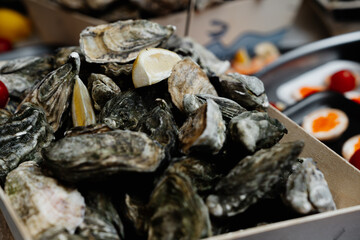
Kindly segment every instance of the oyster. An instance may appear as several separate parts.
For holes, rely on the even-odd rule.
[[[77,190],[60,185],[55,179],[43,175],[39,166],[33,161],[29,161],[21,164],[14,170],[8,174],[5,184],[5,192],[8,196],[11,203],[18,215],[25,224],[28,229],[31,236],[35,238],[40,235],[45,231],[53,227],[64,227],[69,233],[74,233],[76,228],[83,222],[84,218],[85,206],[84,199]]]
[[[30,102],[34,104],[43,108],[45,112],[47,121],[51,126],[55,133],[61,125],[67,109],[69,105],[75,81],[75,77],[79,74],[80,62],[79,54],[75,53],[71,54],[67,63],[49,74],[40,82],[35,87],[32,92],[29,93],[20,105],[20,106],[26,102]]]
[[[36,240],[85,240],[89,238],[80,237],[82,236],[72,234],[68,232],[65,228],[56,226],[49,229],[48,229],[44,232],[38,237],[37,236]]]
[[[0,79],[6,86],[9,92],[9,95],[14,97],[21,98],[25,97],[29,90],[46,76],[52,69],[52,59],[48,57],[26,57],[22,58],[8,61],[0,66]]]
[[[216,103],[217,103],[222,114],[223,118],[223,119],[228,121],[230,120],[237,115],[243,112],[247,111],[247,110],[234,101],[226,98],[218,97],[208,94],[185,94],[183,101],[184,111],[188,114],[190,114],[196,111],[202,104],[206,103],[207,98],[208,99],[212,99]]]
[[[106,75],[112,77],[117,77],[123,75],[131,76],[132,72],[133,64],[131,63],[124,64],[116,63],[107,63],[100,66],[103,68]]]
[[[145,236],[147,232],[148,227],[147,218],[147,208],[146,203],[140,200],[130,196],[131,195],[127,194],[125,196],[124,204],[123,202],[124,206],[125,217],[126,217],[128,221],[130,221],[136,231],[136,235],[140,235]]]
[[[213,86],[210,82],[208,78],[201,68],[189,58],[185,58],[177,63],[173,68],[172,72],[168,80],[168,91],[170,92],[172,101],[177,108],[182,111],[184,110],[183,105],[183,99],[185,94],[211,94],[217,97],[217,92]]]
[[[220,95],[221,96],[229,98],[235,101],[248,110],[255,110],[264,111],[268,108],[269,104],[262,81],[257,78],[257,77],[238,74],[239,73],[232,73],[220,75],[216,84],[217,85],[217,89]]]
[[[184,157],[179,159],[174,160],[170,166],[168,167],[167,172],[175,173],[182,175],[186,177],[190,180],[192,185],[198,194],[203,195],[213,188],[216,182],[220,179],[221,175],[216,170],[216,166],[208,161],[203,160],[192,157]]]
[[[137,130],[139,122],[142,117],[151,110],[150,103],[144,100],[144,96],[135,90],[127,90],[129,91],[119,93],[113,98],[106,103],[102,110],[100,114],[100,121],[104,123],[108,126],[113,129],[118,129]]]
[[[9,110],[4,109],[0,109],[0,125],[6,123],[12,115],[11,112],[7,111]]]
[[[97,11],[102,10],[108,7],[113,3],[117,1],[118,0],[86,0],[87,6],[89,6],[89,8]]]
[[[42,147],[47,147],[54,138],[52,129],[46,121],[44,112],[39,108],[29,103],[24,103],[19,112],[11,117],[4,123],[0,127],[0,181],[4,180],[7,174],[21,163],[30,160],[38,161],[42,160],[40,151]]]
[[[238,163],[230,172],[226,177],[222,178],[215,188],[215,192],[208,196],[206,202],[211,214],[217,217],[226,216],[233,216],[244,211],[250,206],[266,195],[269,194],[281,179],[282,172],[287,171],[297,160],[298,156],[303,149],[304,143],[300,141],[284,143],[279,143],[268,149],[264,149],[260,150],[253,155],[245,158]]]
[[[162,26],[156,23],[145,20],[128,20],[124,21],[119,21],[114,23],[101,25],[94,27],[89,27],[82,31],[80,35],[80,46],[88,62],[99,63],[106,63],[113,62],[126,63],[134,60],[142,49],[150,47],[156,47],[167,41],[167,40],[173,33],[176,27],[170,26]]]
[[[289,176],[286,186],[286,196],[284,199],[295,211],[301,214],[308,214],[314,212],[323,212],[337,209],[326,181],[321,171],[317,169],[314,161],[310,158],[303,158],[299,160],[303,163]]]
[[[148,235],[148,239],[199,239],[203,237],[211,236],[211,228],[209,214],[205,204],[201,198],[196,193],[192,187],[188,179],[175,173],[168,173],[157,185],[153,192],[149,203],[150,215]]]
[[[92,179],[101,179],[107,176],[116,174],[120,172],[128,171],[143,172],[151,172],[156,170],[164,156],[164,151],[158,143],[152,140],[144,133],[119,130],[94,134],[87,134],[64,138],[52,144],[47,148],[43,149],[42,154],[45,160],[44,163],[58,178],[68,181],[73,182]]]
[[[96,123],[95,115],[93,107],[89,93],[86,87],[79,77],[80,76],[75,75],[75,81],[71,105],[71,114],[73,122],[74,127],[91,125]]]
[[[177,138],[178,132],[175,121],[169,107],[163,99],[159,99],[156,101],[158,105],[149,112],[144,115],[139,121],[137,130],[146,133],[150,138],[159,142],[169,153],[175,146]]]
[[[225,122],[223,121],[221,113],[217,104],[212,100],[208,99],[206,104],[202,105],[194,114],[189,117],[180,129],[179,132],[180,147],[182,151],[186,154],[196,151],[201,151],[210,152],[211,154],[215,154],[219,152],[223,145],[225,141],[225,133],[226,129]]]
[[[70,46],[68,47],[64,47],[57,49],[55,55],[54,54],[55,62],[55,68],[58,68],[67,63],[70,55],[73,51],[74,52],[78,53],[81,59],[84,59],[84,57],[79,46]]]
[[[124,230],[122,222],[116,210],[109,197],[102,193],[98,192],[87,192],[84,194],[86,203],[86,209],[83,223],[78,227],[77,234],[87,239],[112,240],[117,240],[124,239]]]
[[[65,137],[77,136],[78,135],[89,134],[102,133],[107,132],[112,130],[104,124],[93,124],[95,125],[91,125],[85,126],[75,127],[65,132]]]
[[[105,75],[92,73],[89,78],[88,81],[88,87],[94,102],[94,108],[99,111],[101,110],[108,100],[112,99],[114,97],[121,91],[119,87],[112,81],[112,79],[106,76]]]
[[[268,148],[276,144],[283,136],[287,131],[283,124],[276,119],[272,118],[265,112],[252,111],[248,111],[240,114],[232,119],[229,124],[229,131],[231,136],[234,141],[240,143],[250,152],[254,152],[262,148]]]

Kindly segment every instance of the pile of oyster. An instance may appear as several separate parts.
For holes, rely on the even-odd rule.
[[[313,213],[335,210],[335,205],[324,177],[311,158],[298,158],[305,144],[301,141],[278,143],[288,130],[276,119],[270,117],[266,111],[269,105],[262,82],[256,77],[224,73],[229,66],[228,62],[219,60],[204,48],[190,39],[176,37],[173,26],[163,26],[144,20],[129,20],[85,29],[80,36],[80,47],[62,48],[52,56],[18,59],[0,63],[0,79],[8,88],[11,98],[6,108],[0,111],[0,181],[15,210],[34,239],[197,239]],[[134,62],[140,51],[148,47],[165,48],[178,54],[181,58],[173,67],[169,77],[152,85],[134,89],[131,72]]]

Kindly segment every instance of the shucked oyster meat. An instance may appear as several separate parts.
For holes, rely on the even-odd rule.
[[[323,212],[337,209],[336,207],[326,181],[322,173],[317,169],[314,161],[310,158],[301,158],[299,162],[302,162],[289,177],[286,186],[286,192],[285,201],[296,211],[301,214],[307,214],[313,212]]]
[[[85,209],[84,199],[77,190],[60,185],[55,179],[43,175],[39,166],[33,161],[29,161],[23,163],[17,168],[8,174],[5,185],[5,192],[9,198],[12,205],[29,231],[32,237],[37,238],[48,229],[55,227],[64,227],[69,233],[74,233],[76,228],[83,222]]]
[[[225,216],[233,216],[246,210],[251,205],[255,203],[267,194],[270,194],[273,189],[281,180],[281,175],[284,171],[288,171],[297,160],[298,156],[303,149],[304,143],[300,141],[284,143],[279,143],[269,149],[264,149],[260,150],[253,155],[242,159],[230,172],[227,176],[221,179],[215,188],[215,192],[207,197],[207,205],[211,214],[218,217]]]
[[[156,23],[145,20],[128,20],[124,21],[119,21],[114,23],[101,25],[94,27],[89,27],[82,31],[80,35],[80,46],[82,51],[85,55],[87,61],[95,63],[107,63],[111,62],[126,63],[135,59],[141,50],[150,47],[156,47],[167,41],[167,40],[173,33],[176,27],[170,26],[162,26]]]
[[[101,179],[107,176],[126,171],[145,172],[150,172],[155,171],[164,157],[164,151],[160,144],[151,140],[145,133],[137,132],[118,130],[103,133],[93,134],[87,134],[64,138],[52,144],[47,148],[43,149],[44,164],[59,178],[67,181],[74,182],[85,180],[97,179]]]
[[[42,159],[40,151],[43,147],[47,147],[54,138],[52,129],[46,121],[44,112],[40,108],[28,103],[24,103],[17,114],[10,116],[6,122],[0,125],[0,180],[3,181],[8,173],[9,172],[17,167],[22,162],[31,160],[38,161]]]

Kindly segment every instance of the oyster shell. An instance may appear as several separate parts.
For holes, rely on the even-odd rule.
[[[231,136],[234,141],[240,143],[250,152],[254,152],[262,148],[268,148],[276,144],[283,136],[287,131],[283,124],[276,119],[272,118],[265,112],[252,111],[248,111],[240,114],[232,119],[229,124],[229,131]]]
[[[260,150],[253,155],[245,158],[238,163],[230,172],[226,177],[222,178],[215,188],[215,192],[208,196],[206,202],[211,214],[217,217],[226,216],[233,216],[246,210],[251,205],[255,203],[260,199],[271,192],[281,179],[282,172],[287,171],[297,160],[298,156],[303,149],[304,143],[300,141],[284,143],[279,143],[268,149],[264,149]]]
[[[203,237],[211,236],[211,228],[209,214],[205,204],[192,187],[188,179],[176,173],[168,173],[157,185],[153,192],[149,203],[150,215],[148,235],[148,239],[199,239]]]
[[[75,81],[71,105],[71,114],[73,122],[73,127],[92,125],[96,123],[95,115],[93,107],[89,93],[86,87],[82,81],[78,76],[75,76]]]
[[[247,110],[234,101],[226,98],[218,97],[208,94],[185,94],[183,101],[184,111],[188,114],[190,114],[196,111],[202,104],[206,103],[207,98],[208,99],[212,99],[216,103],[217,103],[222,114],[223,119],[229,121],[234,117],[239,114],[243,112],[248,111]]]
[[[0,109],[0,125],[6,123],[12,115],[11,112],[7,111],[9,110],[4,109]]]
[[[46,121],[44,112],[39,108],[29,103],[22,104],[23,105],[18,113],[12,116],[4,123],[0,127],[0,180],[4,180],[7,174],[21,163],[30,160],[38,161],[42,160],[40,152],[41,148],[47,147],[54,138],[52,129]]]
[[[198,194],[203,195],[209,192],[214,186],[217,181],[220,180],[221,175],[216,170],[216,166],[208,161],[203,160],[192,157],[187,157],[189,156],[174,160],[170,166],[168,167],[167,172],[175,173],[182,175],[186,177],[190,180],[192,185]]]
[[[89,6],[89,8],[97,11],[102,10],[106,8],[112,4],[113,3],[117,1],[118,0],[86,0],[87,6]]]
[[[60,185],[55,179],[43,175],[39,166],[33,161],[29,161],[21,164],[14,170],[8,174],[5,184],[5,192],[8,196],[11,203],[18,215],[25,224],[28,229],[31,236],[35,238],[40,235],[45,231],[53,227],[62,227],[71,233],[74,233],[76,228],[83,222],[84,218],[85,206],[84,199],[77,190]]]
[[[168,80],[168,91],[170,92],[172,101],[177,108],[181,111],[185,110],[184,109],[183,104],[183,99],[185,94],[210,94],[216,96],[218,95],[215,89],[202,69],[194,62],[189,58],[185,58],[177,63],[173,68],[172,72]]]
[[[94,27],[88,27],[80,33],[80,46],[88,62],[99,63],[106,63],[113,62],[126,63],[134,60],[142,49],[150,47],[157,47],[166,41],[173,33],[176,27],[170,26],[162,26],[156,23],[145,20],[128,20],[124,21],[119,21],[114,23],[101,25]]]
[[[137,130],[145,133],[152,139],[157,141],[166,149],[168,154],[169,154],[171,150],[175,147],[177,140],[178,130],[174,119],[169,107],[163,99],[158,99],[157,102],[158,105],[149,112],[144,115],[139,121]]]
[[[147,208],[146,203],[140,200],[130,196],[129,194],[125,194],[124,207],[125,216],[129,222],[130,221],[136,231],[136,235],[146,236],[147,231],[148,227],[147,218]]]
[[[180,129],[179,132],[180,147],[183,153],[187,154],[191,152],[204,151],[209,153],[214,154],[218,153],[222,147],[225,141],[225,133],[226,129],[225,122],[223,121],[221,113],[217,104],[212,100],[208,99],[206,104],[202,105],[194,114],[189,117]]]
[[[113,63],[107,63],[100,66],[103,68],[106,75],[112,77],[117,77],[123,75],[131,76],[132,72],[133,64],[131,63],[123,64],[117,63]]]
[[[44,109],[46,115],[46,119],[53,129],[55,133],[62,124],[65,113],[68,108],[70,101],[75,81],[75,77],[79,74],[80,62],[79,54],[75,53],[71,54],[67,63],[49,74],[29,93],[20,105],[20,106],[26,102],[29,102],[41,107]]]
[[[99,111],[101,110],[106,103],[108,101],[114,97],[121,91],[119,87],[112,81],[112,79],[106,76],[105,75],[92,73],[89,78],[88,81],[88,87],[94,102],[94,108]]]
[[[43,149],[42,154],[45,160],[44,163],[58,178],[71,182],[75,182],[84,180],[99,179],[125,171],[144,172],[150,172],[155,171],[164,157],[164,151],[158,143],[152,140],[144,133],[119,130],[94,134],[87,134],[64,138],[52,144],[47,148]]]
[[[107,132],[112,130],[104,124],[93,124],[95,125],[91,125],[85,126],[75,127],[64,133],[65,137],[78,136],[78,135],[89,134],[102,133]]]
[[[124,228],[121,220],[116,210],[109,197],[102,193],[98,192],[87,192],[83,195],[85,196],[86,206],[85,214],[83,223],[78,227],[77,234],[86,239],[117,240],[124,239]]]
[[[248,110],[255,110],[264,111],[268,108],[269,104],[262,81],[257,78],[257,77],[238,74],[239,73],[232,73],[220,75],[216,84],[217,89],[220,95],[221,96],[229,98],[235,101]]]
[[[22,98],[27,94],[29,90],[46,76],[52,69],[52,59],[48,57],[25,57],[17,59],[8,61],[0,66],[0,79],[6,86],[9,92],[9,95],[13,97]]]
[[[62,47],[57,49],[55,55],[54,54],[55,62],[55,69],[60,67],[68,62],[69,57],[72,52],[74,52],[78,53],[81,59],[84,60],[85,57],[83,55],[79,46],[71,46],[67,47]]]
[[[303,158],[299,160],[303,163],[289,176],[286,186],[286,196],[284,199],[295,211],[301,214],[308,214],[314,212],[324,212],[333,210],[337,209],[333,199],[324,176],[321,171],[317,169],[314,161],[310,158]]]
[[[69,233],[65,228],[56,226],[49,229],[48,229],[44,232],[38,237],[37,236],[36,240],[85,240],[89,238],[84,238],[78,235],[76,235]]]

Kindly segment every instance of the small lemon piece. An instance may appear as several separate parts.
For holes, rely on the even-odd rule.
[[[147,86],[157,83],[169,77],[171,74],[173,66],[179,61],[182,60],[180,56],[174,52],[165,49],[157,48],[148,48],[141,51],[137,57],[134,63],[132,71],[132,75],[133,83],[136,88]]]
[[[9,41],[14,42],[27,38],[31,33],[31,25],[29,19],[25,16],[13,10],[5,8],[0,8],[0,37],[2,37],[8,39]]]

